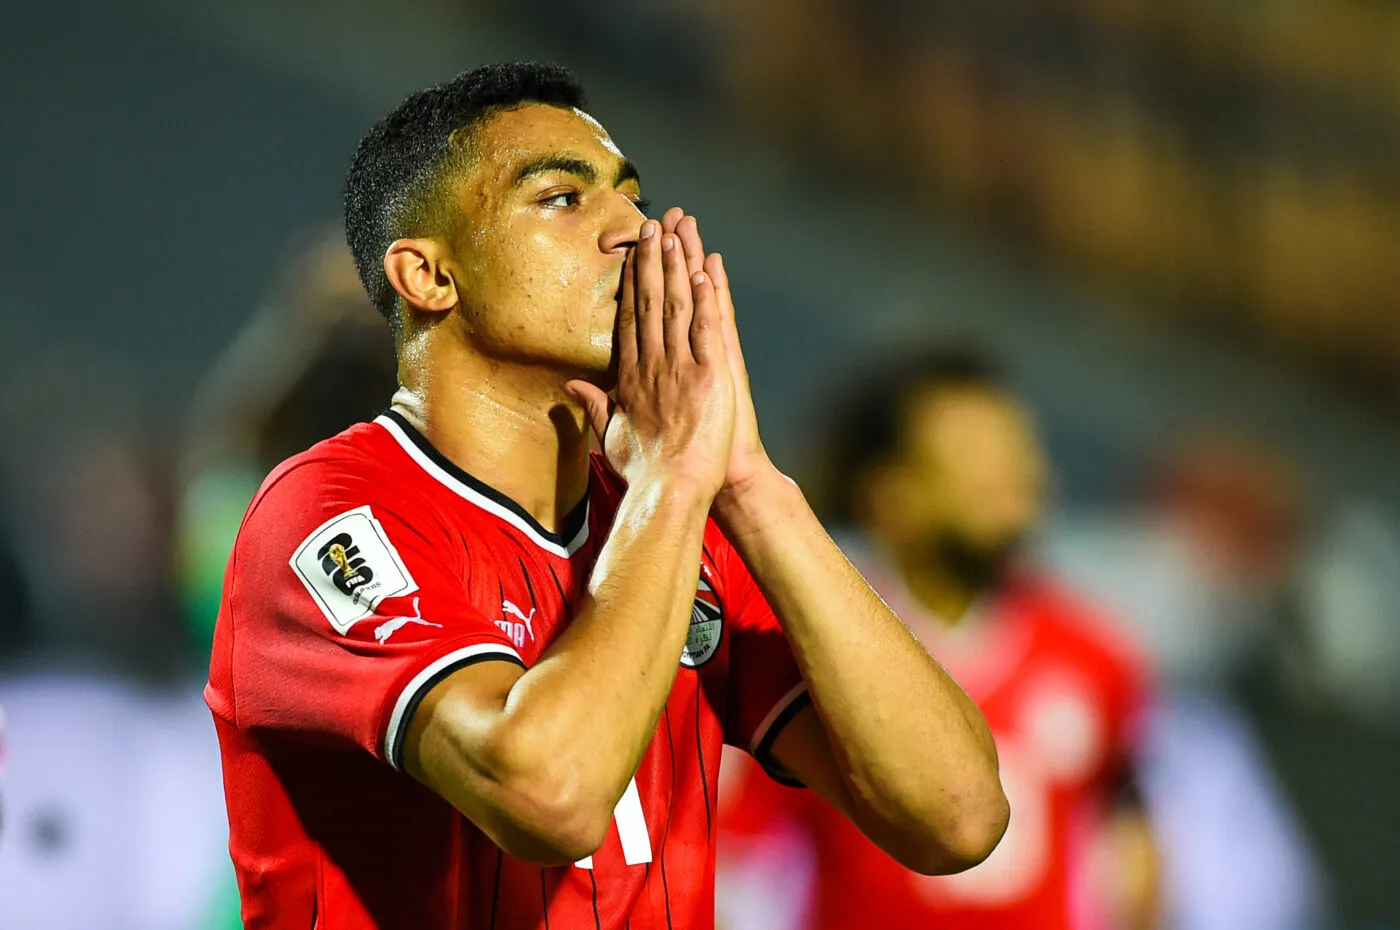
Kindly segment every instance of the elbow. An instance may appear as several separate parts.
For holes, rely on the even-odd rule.
[[[565,797],[546,797],[521,791],[517,795],[513,809],[508,811],[510,826],[498,839],[498,844],[513,857],[525,863],[545,867],[569,865],[594,854],[603,845],[609,821],[582,805],[569,802]]]
[[[998,781],[985,797],[959,806],[936,820],[937,826],[921,830],[894,855],[905,867],[924,875],[950,875],[970,869],[985,861],[994,851],[1007,830],[1010,818],[1010,805]]]
[[[601,847],[611,822],[612,808],[602,792],[587,790],[588,778],[573,766],[540,758],[527,748],[517,753],[504,747],[499,756],[498,809],[504,822],[493,838],[507,853],[526,863],[543,866],[568,865],[593,854]]]
[[[945,842],[945,863],[939,874],[950,874],[967,870],[984,862],[994,851],[1003,838],[1010,821],[1010,805],[998,782],[990,797],[965,814],[948,830]]]

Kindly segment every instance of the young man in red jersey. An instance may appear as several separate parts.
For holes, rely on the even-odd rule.
[[[704,253],[695,220],[673,209],[659,223],[643,216],[637,171],[584,108],[579,86],[560,68],[510,64],[476,70],[408,98],[361,141],[346,182],[346,230],[363,282],[395,333],[401,385],[388,412],[293,457],[272,472],[249,508],[230,559],[207,690],[223,752],[234,860],[249,928],[701,928],[712,925],[716,779],[722,743],[745,746],[775,775],[809,784],[903,863],[927,873],[956,872],[986,857],[1009,818],[990,735],[978,711],[830,542],[795,486],[770,465],[759,439],[722,260]],[[587,430],[599,435],[605,454],[589,456]]]
[[[1157,922],[1156,856],[1147,820],[1131,787],[1131,742],[1147,682],[1135,650],[1071,593],[1049,579],[1013,564],[1020,542],[1039,520],[1043,506],[1045,460],[1028,411],[1002,382],[993,365],[974,350],[953,349],[890,367],[853,404],[838,467],[836,491],[845,498],[845,521],[861,529],[845,548],[880,593],[976,699],[997,740],[1002,778],[1015,815],[999,848],[978,868],[956,876],[928,877],[909,872],[823,807],[740,770],[721,803],[721,866],[730,930],[802,926],[817,930],[1151,930]],[[749,913],[806,914],[786,923],[748,921]]]

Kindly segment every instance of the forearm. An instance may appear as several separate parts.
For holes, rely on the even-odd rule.
[[[568,628],[516,684],[507,698],[503,720],[513,735],[523,766],[546,766],[551,778],[569,782],[583,806],[603,804],[609,813],[637,767],[672,686],[685,639],[697,580],[709,497],[680,484],[657,482],[629,489],[617,512],[611,532],[595,563],[588,590]]]
[[[855,810],[849,812],[866,831],[898,842],[901,837],[940,844],[950,868],[986,854],[1005,827],[1005,800],[998,781],[995,743],[978,709],[870,587],[830,539],[795,485],[774,471],[741,493],[717,501],[716,515],[782,623],[829,739],[833,756]]]

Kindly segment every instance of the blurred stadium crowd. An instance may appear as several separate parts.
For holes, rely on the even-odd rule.
[[[31,152],[4,155],[16,222],[5,233],[6,341],[24,347],[0,375],[9,403],[0,417],[0,702],[7,724],[0,755],[0,930],[154,930],[237,926],[216,745],[201,690],[225,558],[243,510],[265,472],[282,458],[383,408],[395,382],[387,331],[364,297],[334,223],[342,165],[295,133],[346,144],[385,97],[470,64],[527,52],[577,65],[662,205],[688,197],[733,260],[760,410],[781,462],[821,506],[868,575],[978,699],[1005,704],[1003,758],[1023,784],[1006,846],[968,883],[904,889],[788,790],[756,783],[740,759],[728,771],[719,912],[724,928],[895,926],[877,907],[904,894],[951,928],[1028,926],[1004,916],[1052,884],[1078,929],[1259,930],[1400,928],[1400,492],[1390,454],[1400,449],[1400,8],[1363,0],[1260,2],[763,2],[538,4],[421,0],[389,14],[367,0],[286,13],[261,2],[236,12],[203,3],[70,1],[20,15],[0,50],[0,77],[102,123],[104,78],[149,67],[173,72],[110,94],[134,113],[177,106],[191,138],[227,138],[270,118],[297,171],[324,181],[305,195],[277,186],[278,156],[251,163],[247,210],[227,200],[223,219],[188,218],[197,190],[236,183],[211,156],[187,190],[157,185],[170,160],[203,158],[222,142],[181,155],[178,132],[94,163],[50,159],[74,140],[38,119]],[[75,309],[48,291],[62,261],[33,249],[50,212],[79,217],[94,204],[119,218],[106,233],[64,229],[97,264],[102,292]],[[1050,669],[1076,668],[1075,688],[1038,688],[1037,666],[1014,662],[1018,630],[1057,624],[1063,611],[1094,634],[1065,636]],[[260,243],[218,278],[206,244],[227,226]],[[123,278],[161,279],[158,261],[191,268],[127,300]],[[47,92],[27,71],[40,57],[72,63]],[[151,196],[188,202],[152,219],[137,206]],[[206,80],[219,91],[195,101],[162,95]],[[472,37],[416,44],[413,25]],[[692,145],[686,107],[717,127]],[[748,186],[708,196],[741,162]],[[347,34],[385,51],[374,72]],[[639,90],[630,75],[664,71],[668,79]],[[1014,562],[982,558],[1017,539]]]

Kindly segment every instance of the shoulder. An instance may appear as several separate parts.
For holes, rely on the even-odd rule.
[[[264,519],[315,512],[328,505],[352,501],[385,505],[400,505],[418,502],[415,498],[421,497],[410,478],[392,456],[393,442],[377,424],[363,422],[283,461],[269,472],[254,497],[245,520],[256,517]]]
[[[263,551],[285,558],[302,541],[357,529],[384,536],[384,523],[391,523],[398,542],[407,534],[434,542],[447,530],[438,509],[432,503],[393,439],[378,424],[359,424],[282,462],[269,473],[251,502],[235,542],[235,555],[244,559]]]

